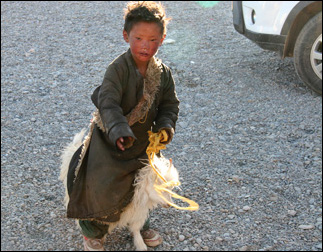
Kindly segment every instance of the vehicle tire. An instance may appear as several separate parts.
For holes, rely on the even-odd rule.
[[[294,63],[296,71],[301,80],[310,88],[322,96],[322,11],[315,16],[308,21],[303,28],[300,33],[296,41],[294,52]]]

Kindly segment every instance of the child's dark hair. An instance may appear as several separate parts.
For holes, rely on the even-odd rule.
[[[124,30],[129,34],[134,24],[141,22],[151,22],[155,23],[159,25],[161,29],[161,34],[164,35],[166,34],[166,26],[170,19],[171,18],[166,18],[165,11],[161,3],[159,3],[148,1],[139,1],[137,2],[129,2],[125,10],[125,14],[124,19],[125,19]]]

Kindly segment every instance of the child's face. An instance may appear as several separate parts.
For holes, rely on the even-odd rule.
[[[161,34],[161,28],[156,23],[140,22],[135,24],[134,24],[129,34],[124,30],[123,32],[124,40],[130,44],[130,49],[133,57],[138,67],[139,66],[145,66],[148,62],[156,53],[159,47],[162,43],[165,37],[166,36]]]

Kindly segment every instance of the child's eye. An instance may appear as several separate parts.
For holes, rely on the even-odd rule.
[[[140,38],[138,37],[135,38],[138,40],[140,40]]]

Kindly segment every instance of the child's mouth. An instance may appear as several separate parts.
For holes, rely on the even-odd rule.
[[[140,53],[140,55],[144,57],[148,57],[150,55],[147,53]]]

